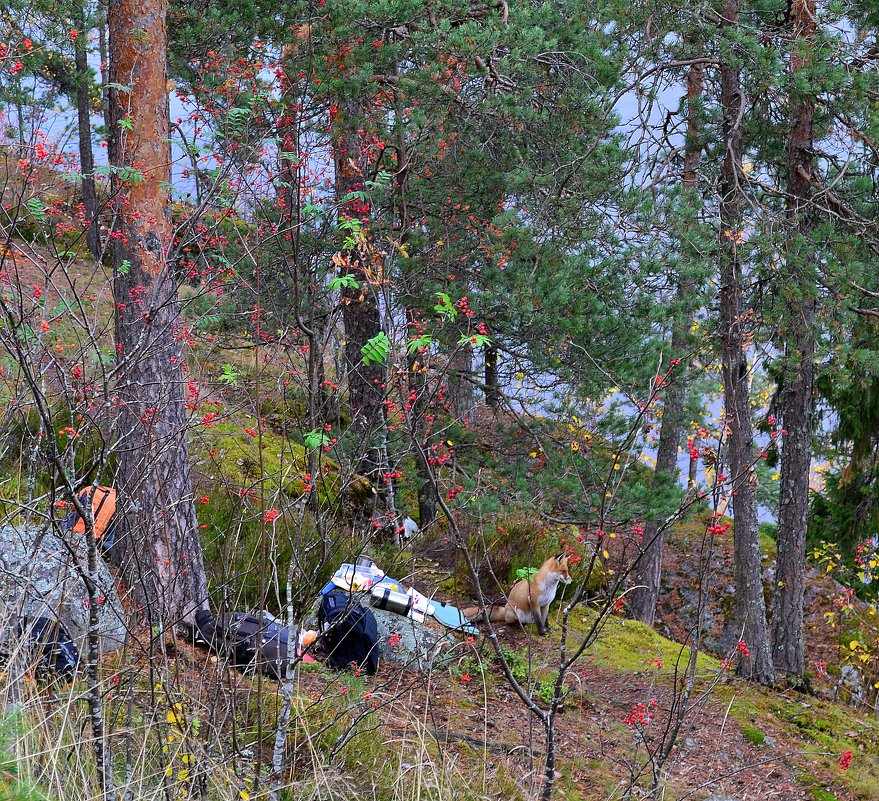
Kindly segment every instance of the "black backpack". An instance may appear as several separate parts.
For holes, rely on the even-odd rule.
[[[322,639],[329,656],[328,660],[331,666],[339,670],[349,669],[354,664],[371,675],[377,672],[380,653],[378,642],[377,622],[372,612],[354,600],[349,592],[336,588],[322,596],[318,612],[318,621],[322,634]]]
[[[34,619],[23,618],[19,626],[19,635],[28,637],[34,657],[38,659],[37,670],[44,678],[60,677],[72,682],[79,659],[79,652],[67,631],[58,620],[40,616]]]
[[[290,637],[290,629],[282,626],[276,621],[263,628],[257,643],[257,664],[260,670],[279,681],[283,680],[286,676]]]
[[[216,620],[208,610],[200,610],[196,615],[197,641],[201,640],[213,650],[230,659],[238,668],[255,664],[257,668],[279,679],[285,678],[289,647],[290,631],[276,620],[266,614],[250,614],[242,612],[222,613]]]
[[[242,612],[233,612],[221,614],[216,620],[207,610],[200,610],[196,615],[196,626],[198,634],[210,648],[227,657],[236,665],[248,665],[255,657],[261,632],[269,625],[270,621],[261,615],[250,614]]]

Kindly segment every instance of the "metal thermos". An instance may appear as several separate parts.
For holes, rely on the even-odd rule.
[[[412,605],[413,599],[410,595],[393,590],[386,586],[378,585],[371,588],[371,603],[375,607],[399,614],[403,616],[407,616]]]

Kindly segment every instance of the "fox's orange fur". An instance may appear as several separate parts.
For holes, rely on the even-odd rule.
[[[513,586],[508,595],[506,604],[489,607],[490,622],[519,623],[523,625],[535,623],[539,634],[543,635],[549,630],[548,619],[549,606],[555,598],[559,583],[567,585],[571,582],[566,555],[560,555],[546,560],[537,573],[532,576],[530,580],[520,580]],[[471,607],[463,610],[465,616],[473,620],[480,615],[479,607]]]

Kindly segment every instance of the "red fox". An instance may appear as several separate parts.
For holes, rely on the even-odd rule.
[[[555,598],[559,583],[570,584],[567,555],[561,554],[545,561],[539,570],[528,580],[519,580],[510,591],[505,605],[496,605],[489,607],[489,615],[491,622],[503,622],[509,624],[518,622],[523,625],[534,622],[541,636],[549,632],[548,617],[549,607]],[[471,607],[463,610],[464,616],[472,620],[480,614],[479,607]]]

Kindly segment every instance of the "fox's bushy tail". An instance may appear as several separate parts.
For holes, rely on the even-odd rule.
[[[491,622],[504,622],[506,617],[505,612],[505,604],[488,605],[489,618]],[[485,619],[479,606],[471,606],[462,610],[464,616],[470,621],[475,623],[484,622]]]

